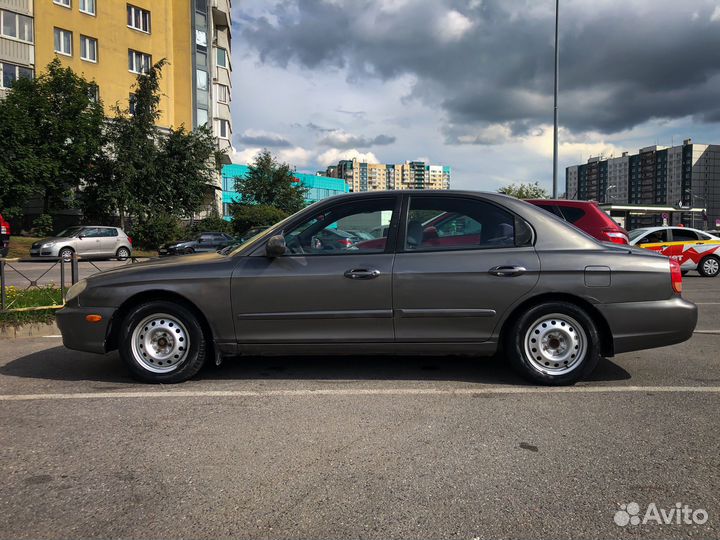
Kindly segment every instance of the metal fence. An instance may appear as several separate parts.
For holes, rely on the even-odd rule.
[[[93,260],[80,258],[74,252],[72,257],[69,261],[61,258],[46,259],[0,258],[0,313],[44,310],[61,308],[64,303],[68,289],[80,280],[81,269],[85,276],[104,271]],[[39,290],[41,298],[47,301],[47,305],[27,307],[16,307],[20,295],[12,294],[13,298],[9,298],[8,291],[11,286],[17,291],[24,291]],[[33,262],[33,269],[42,268],[42,274],[33,278],[28,275],[30,273],[27,268],[20,269],[18,263]],[[59,269],[58,283],[53,279],[50,283],[40,284],[41,280],[57,269]],[[131,256],[125,264],[133,264],[149,258],[139,259]],[[59,304],[54,300],[59,288],[61,301]],[[10,279],[22,285],[8,285]]]

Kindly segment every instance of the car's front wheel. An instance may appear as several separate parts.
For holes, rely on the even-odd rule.
[[[188,309],[181,305],[166,301],[154,301],[134,307],[122,321],[120,331],[119,353],[134,377],[146,382],[159,383],[175,383],[184,381],[196,375],[203,365],[207,354],[207,344],[203,330],[196,316]]]
[[[573,304],[566,302],[551,302],[532,307],[516,319],[506,334],[505,350],[514,369],[525,378],[537,383],[549,385],[564,385],[571,384],[590,374],[596,366],[601,356],[600,338],[595,324],[585,311]]]
[[[702,277],[716,277],[720,272],[720,258],[712,255],[706,257],[701,260],[698,266],[698,271]]]

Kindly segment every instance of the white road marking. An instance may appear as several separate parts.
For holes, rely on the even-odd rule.
[[[720,334],[720,330],[695,330],[694,333],[703,334]]]
[[[0,401],[62,400],[175,398],[194,398],[199,397],[222,398],[228,397],[238,398],[289,397],[324,396],[459,396],[514,394],[585,394],[620,393],[720,393],[720,386],[605,386],[545,387],[510,387],[442,389],[419,388],[339,389],[263,390],[230,390],[220,391],[180,390],[127,392],[65,393],[0,395]]]
[[[63,336],[61,335],[46,335],[41,337],[45,338],[60,338]]]
[[[720,302],[693,302],[697,305],[720,305]]]

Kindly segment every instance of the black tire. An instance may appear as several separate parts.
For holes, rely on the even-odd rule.
[[[193,254],[195,252],[193,248],[187,248],[184,250],[184,254]]]
[[[128,367],[133,377],[144,382],[155,383],[176,383],[185,381],[195,376],[199,372],[206,360],[208,347],[207,339],[197,318],[192,311],[177,303],[166,301],[153,301],[138,306],[132,309],[121,322],[118,350],[121,358]],[[162,318],[162,315],[167,315],[181,323],[183,332],[187,336],[185,342],[190,344],[184,352],[184,357],[170,368],[158,366],[152,367],[149,363],[152,359],[140,360],[134,351],[139,349],[133,345],[135,330],[142,331],[138,326],[150,317]],[[166,369],[162,372],[156,372],[151,369]],[[144,334],[140,333],[138,337],[142,338]]]
[[[512,322],[505,336],[504,350],[514,370],[522,376],[532,382],[544,385],[570,385],[590,375],[595,368],[601,356],[600,336],[592,319],[584,310],[568,302],[550,302],[531,307]],[[547,357],[552,355],[544,348],[538,352],[533,346],[536,333],[549,343],[557,343],[557,350],[564,349],[566,356],[558,356],[560,364]],[[559,341],[551,332],[556,329],[562,337]],[[583,353],[582,357],[571,356],[576,349]],[[543,331],[543,324],[548,327]],[[580,333],[574,326],[579,326]]]
[[[75,251],[71,248],[67,247],[61,249],[58,253],[58,257],[65,260],[66,261],[70,261],[74,252]]]
[[[125,247],[121,247],[117,250],[116,254],[116,258],[121,261],[127,260],[131,255],[131,253],[129,249]]]
[[[716,277],[720,272],[720,258],[714,255],[710,255],[705,257],[700,261],[698,265],[697,270],[701,276],[706,277]]]

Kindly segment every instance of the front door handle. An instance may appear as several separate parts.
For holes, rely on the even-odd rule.
[[[344,274],[345,278],[360,280],[364,280],[377,278],[381,272],[376,269],[367,269],[361,268],[359,269],[353,269],[347,270]]]
[[[527,271],[525,267],[517,266],[497,266],[490,269],[489,272],[492,275],[503,277],[512,277],[521,275]]]

